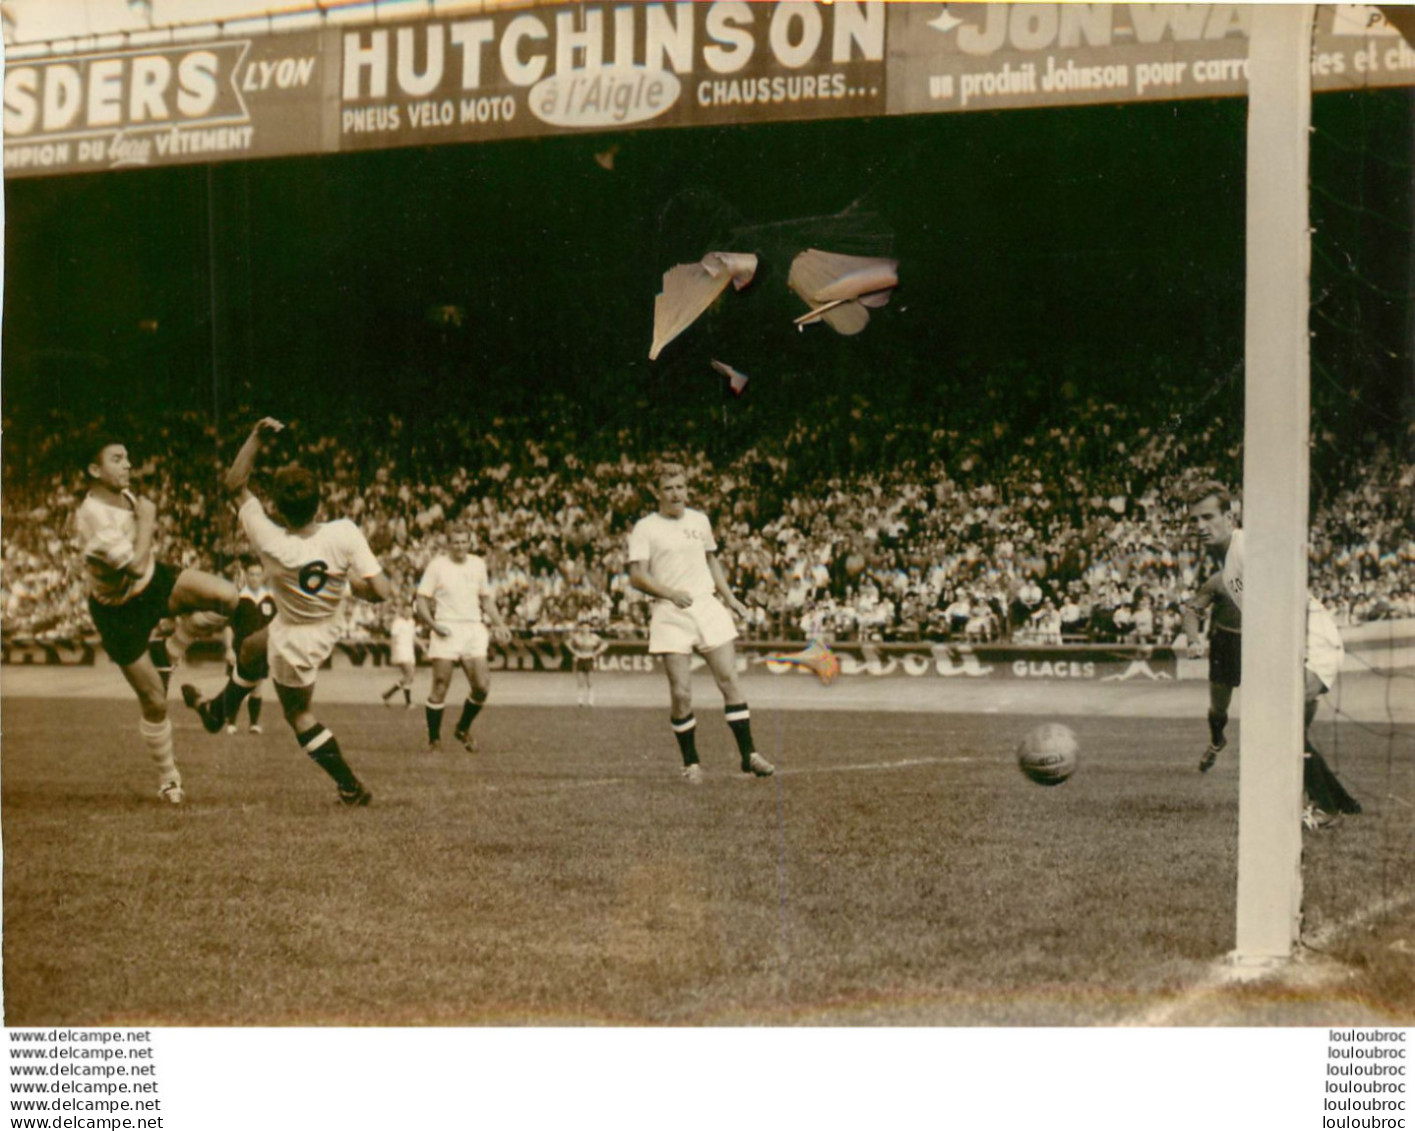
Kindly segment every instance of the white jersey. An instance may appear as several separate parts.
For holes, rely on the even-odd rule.
[[[684,590],[695,598],[714,594],[716,587],[707,563],[707,554],[718,549],[710,523],[704,512],[686,508],[681,518],[672,518],[656,512],[638,521],[632,529],[628,543],[628,561],[644,563],[654,581],[663,586]]]
[[[316,525],[308,534],[294,534],[270,520],[259,500],[252,496],[240,507],[239,518],[248,540],[260,555],[280,619],[292,624],[310,624],[335,617],[347,592],[350,575],[370,579],[383,571],[360,529],[347,518]]]
[[[1334,619],[1313,595],[1307,597],[1306,622],[1304,641],[1304,666],[1315,673],[1327,689],[1333,687],[1344,661],[1344,645]],[[1243,601],[1243,543],[1241,530],[1234,530],[1221,572],[1221,579],[1224,590],[1241,612]]]
[[[75,517],[77,543],[81,550],[92,599],[103,605],[121,605],[141,593],[151,581],[156,564],[155,557],[150,555],[147,567],[139,577],[128,573],[127,566],[133,561],[137,527],[135,504],[116,506],[88,494],[79,507]]]
[[[459,564],[446,555],[438,555],[430,562],[417,588],[417,595],[434,601],[436,621],[446,623],[483,623],[482,597],[492,594],[485,561],[479,555],[469,554],[463,561]]]

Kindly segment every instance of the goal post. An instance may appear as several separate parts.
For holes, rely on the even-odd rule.
[[[1311,105],[1310,59],[1315,7],[1311,5],[1256,5],[1251,14],[1246,200],[1245,423],[1242,515],[1245,530],[1242,735],[1243,753],[1240,764],[1236,944],[1232,959],[1239,965],[1268,965],[1290,958],[1300,931],[1303,657],[1307,582],[1310,384],[1309,353],[1310,234],[1308,200],[1308,158]]]

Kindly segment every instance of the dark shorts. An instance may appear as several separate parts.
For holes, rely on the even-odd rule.
[[[267,596],[258,603],[248,596],[242,595],[239,600],[230,621],[233,638],[233,648],[239,653],[242,645],[246,639],[267,628],[276,615],[276,608],[272,597]]]
[[[1209,682],[1235,688],[1241,686],[1241,648],[1242,634],[1221,629],[1212,629],[1209,638]]]
[[[594,658],[590,657],[572,657],[572,670],[576,672],[592,672],[595,667]]]
[[[233,648],[237,656],[237,665],[226,664],[228,676],[235,674],[248,683],[258,683],[268,678],[270,673],[268,647],[268,624],[245,638],[239,637],[233,640]],[[256,646],[254,657],[243,657],[243,644],[252,637],[256,638]]]
[[[107,655],[120,666],[127,666],[146,654],[150,634],[161,620],[172,615],[169,608],[170,598],[181,571],[168,563],[157,562],[150,582],[142,592],[122,605],[104,605],[90,598],[88,608]]]

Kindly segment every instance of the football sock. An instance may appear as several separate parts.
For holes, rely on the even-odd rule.
[[[153,723],[144,718],[140,725],[140,733],[151,758],[157,767],[163,782],[174,781],[180,783],[180,776],[175,765],[171,720],[165,717],[160,723]]]
[[[381,695],[381,699],[386,702],[401,689],[401,684],[395,684],[387,690]]]
[[[444,703],[434,703],[429,701],[425,707],[428,734],[429,742],[439,742],[444,708]]]
[[[1210,710],[1208,714],[1208,722],[1212,745],[1219,746],[1225,743],[1225,732],[1228,720],[1228,713],[1220,713]]]
[[[310,758],[334,780],[342,791],[351,792],[359,788],[358,780],[344,759],[337,740],[330,730],[317,723],[309,729],[296,735],[300,746]]]
[[[750,756],[755,750],[751,733],[750,714],[747,703],[727,704],[725,708],[726,719],[738,746],[743,767],[747,767]]]
[[[252,694],[249,698],[247,705],[248,709],[250,726],[258,726],[263,706],[263,700],[261,696],[257,694]]]
[[[486,702],[487,693],[483,691],[473,690],[468,698],[464,701],[457,729],[458,733],[466,733]]]
[[[691,713],[683,718],[671,718],[670,723],[678,743],[684,766],[698,763],[698,756],[695,743],[695,733],[696,723],[695,716]]]
[[[404,687],[402,690],[405,703],[405,706],[411,706],[411,687]]]
[[[237,672],[233,673],[218,699],[212,701],[211,712],[221,720],[233,723],[237,720],[240,705],[254,689],[256,683],[247,679],[238,668]]]
[[[164,692],[168,689],[174,666],[166,641],[162,640],[151,640],[148,646],[148,653],[161,678]]]
[[[1303,761],[1304,787],[1310,800],[1319,808],[1329,813],[1360,813],[1363,809],[1336,777],[1319,751],[1308,741],[1305,745],[1306,756]]]

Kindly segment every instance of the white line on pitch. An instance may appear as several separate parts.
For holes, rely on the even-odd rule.
[[[971,763],[979,759],[968,756],[907,759],[882,763],[867,763],[836,766],[800,767],[784,768],[778,771],[778,776],[800,776],[808,774],[838,773],[903,769],[927,765]],[[598,788],[644,782],[644,777],[614,777],[575,780],[557,779],[543,779],[536,783],[555,789]],[[709,771],[706,780],[737,779],[745,775],[736,774],[716,775]],[[506,787],[497,785],[488,787],[490,792],[497,792]],[[516,787],[520,788],[533,783],[518,780]]]
[[[1168,1025],[1188,1008],[1207,998],[1213,998],[1227,985],[1254,978],[1256,971],[1239,967],[1225,959],[1212,964],[1201,980],[1179,996],[1147,1010],[1135,1018],[1117,1023],[1119,1027],[1158,1027]],[[1415,891],[1373,903],[1343,919],[1328,924],[1300,942],[1309,949],[1320,950],[1328,948],[1344,936],[1372,920],[1399,910],[1415,900]],[[1291,966],[1291,962],[1277,964],[1259,976],[1280,979]]]
[[[1415,901],[1415,892],[1407,892],[1378,902],[1356,912],[1347,918],[1326,925],[1315,931],[1303,941],[1310,949],[1319,950],[1327,948],[1344,936],[1373,920],[1400,910]]]
[[[855,764],[836,766],[794,767],[784,768],[778,772],[785,775],[817,774],[900,769],[923,765],[971,763],[979,759],[969,756],[937,757],[905,759],[892,762]]]

